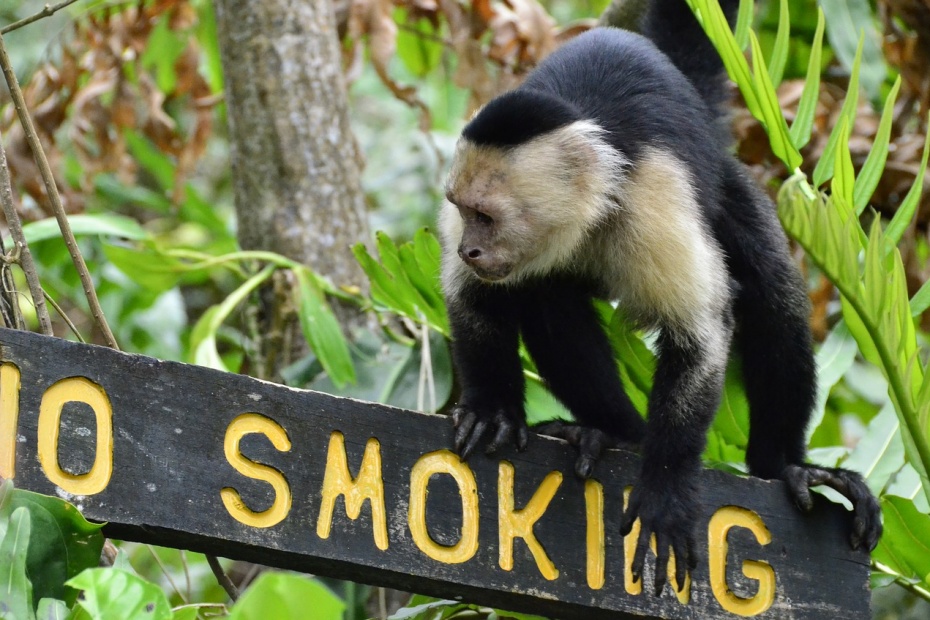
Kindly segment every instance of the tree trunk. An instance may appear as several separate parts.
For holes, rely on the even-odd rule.
[[[224,71],[234,189],[240,242],[243,249],[271,250],[301,262],[338,284],[365,285],[365,278],[350,251],[351,244],[369,238],[356,146],[350,130],[346,92],[332,0],[215,0],[221,58]],[[265,306],[259,332],[279,339],[281,330],[267,330],[273,322],[268,315],[279,315],[282,304],[271,301]],[[340,318],[351,322],[348,309],[342,307]],[[270,364],[273,377],[279,364]]]

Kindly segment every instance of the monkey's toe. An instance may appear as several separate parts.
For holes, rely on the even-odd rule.
[[[474,409],[459,404],[452,411],[453,424],[455,429],[454,440],[454,449],[464,461],[472,454],[486,435],[492,436],[485,450],[486,454],[491,454],[513,440],[518,450],[523,451],[526,447],[528,439],[528,432],[525,422],[508,415],[506,411],[502,410],[491,412]]]
[[[801,510],[808,511],[814,506],[810,491],[811,487],[825,485],[835,490],[849,500],[853,507],[853,521],[850,537],[851,548],[873,551],[882,533],[881,514],[880,505],[869,489],[864,479],[858,473],[840,468],[828,468],[804,464],[802,465],[789,465],[785,468],[783,478],[787,485],[792,498]]]

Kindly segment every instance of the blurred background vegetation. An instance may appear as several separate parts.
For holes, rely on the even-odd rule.
[[[559,43],[595,25],[608,0],[338,0],[334,3],[353,139],[357,143],[369,230],[381,232],[353,250],[369,280],[339,283],[280,258],[239,252],[223,72],[214,9],[210,0],[82,0],[3,37],[109,324],[123,350],[253,374],[258,367],[261,266],[297,273],[292,315],[323,317],[324,335],[304,325],[307,349],[270,377],[287,383],[422,410],[441,410],[455,390],[445,338],[449,335],[436,281],[435,240],[421,229],[432,226],[442,195],[443,173],[465,119],[491,96],[515,84]],[[786,123],[809,126],[810,140],[795,140],[802,164],[769,146],[774,124],[758,120],[735,85],[732,122],[739,155],[776,198],[810,287],[821,384],[820,403],[810,435],[812,460],[859,469],[882,499],[887,534],[873,557],[874,618],[930,618],[930,525],[925,462],[915,456],[913,434],[927,443],[923,370],[927,365],[930,294],[930,197],[925,195],[927,114],[930,109],[930,4],[924,0],[763,0],[756,3],[753,24]],[[874,232],[851,251],[853,270],[884,229],[897,248],[886,261],[889,281],[899,278],[908,328],[879,333],[850,291],[878,290],[868,280],[843,281],[842,269],[817,253],[829,231],[799,226],[790,211],[797,179],[837,197],[846,191],[829,178],[847,162],[871,195],[856,201],[857,230]],[[55,335],[104,342],[54,221],[51,201],[7,92],[0,106],[0,131],[13,185],[13,198],[45,291],[61,310],[52,316]],[[229,602],[202,555],[123,543],[118,564],[161,588],[171,606],[200,603],[189,617],[222,614]],[[322,580],[302,585],[271,583],[267,586],[318,598],[335,618],[383,617],[396,611],[406,618],[517,616],[452,602],[441,603],[345,582]],[[746,404],[735,368],[704,456],[710,465],[739,470],[747,437]],[[646,406],[652,360],[648,337],[625,329],[606,303],[602,309],[618,353],[618,365],[639,407]],[[528,411],[532,422],[568,415],[534,379],[529,384]],[[12,23],[43,9],[37,0],[14,0],[0,6],[0,24]],[[326,299],[351,306],[373,320],[342,330]],[[263,572],[259,567],[223,561],[240,590]],[[37,328],[37,313],[26,292],[17,297],[27,327]],[[885,339],[904,355],[896,366],[873,352]],[[909,410],[891,384],[902,377],[915,398]],[[822,49],[815,44],[820,6],[826,21]],[[897,288],[872,310],[889,313]],[[20,270],[12,270],[18,290],[27,288]],[[808,190],[806,208],[818,208]],[[910,427],[909,411],[921,418]]]

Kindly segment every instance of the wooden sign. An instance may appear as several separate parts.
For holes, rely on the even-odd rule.
[[[698,527],[702,559],[686,591],[678,594],[668,584],[659,598],[652,593],[652,564],[647,561],[646,588],[632,581],[629,569],[637,531],[625,539],[618,534],[624,491],[635,479],[637,462],[634,454],[613,450],[597,465],[595,480],[579,481],[572,474],[575,451],[560,441],[532,436],[527,452],[473,457],[465,464],[450,452],[452,429],[448,419],[268,383],[242,376],[21,332],[0,329],[0,476],[13,478],[18,487],[67,498],[90,519],[109,522],[104,531],[111,537],[202,551],[292,569],[561,618],[731,618],[858,619],[869,617],[869,556],[848,547],[849,514],[823,499],[812,514],[803,515],[792,505],[782,484],[705,470]]]

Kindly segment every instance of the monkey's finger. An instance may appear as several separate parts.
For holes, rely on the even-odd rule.
[[[485,454],[492,454],[502,447],[509,443],[510,439],[514,432],[513,424],[506,418],[499,414],[495,419],[497,426],[497,431],[493,439],[487,446],[485,450]]]
[[[474,452],[485,433],[488,427],[488,422],[480,418],[474,426],[467,442],[461,452],[461,456],[462,460],[466,460]]]
[[[522,452],[526,450],[528,442],[529,431],[525,423],[519,422],[516,433],[516,444],[518,451]]]
[[[468,411],[465,407],[459,406],[455,406],[452,410],[451,414],[454,428],[458,428],[461,423],[464,416],[467,415]]]
[[[802,511],[807,512],[813,508],[813,500],[810,493],[810,478],[806,469],[802,467],[792,465],[785,468],[785,481],[788,486],[793,499],[796,504]]]
[[[584,454],[580,454],[576,461],[575,469],[575,473],[578,478],[582,480],[585,480],[591,477],[596,463],[596,460],[588,455]]]
[[[657,550],[654,581],[655,589],[655,596],[658,597],[662,594],[667,578],[671,542],[667,534],[657,532],[656,537]]]
[[[638,582],[642,577],[644,571],[646,552],[649,547],[650,531],[645,525],[641,527],[631,568],[632,575],[634,583]]]
[[[468,411],[459,416],[459,419],[455,426],[456,430],[454,437],[454,447],[456,452],[460,454],[463,447],[478,419],[476,414],[472,411]]]
[[[685,546],[684,554],[680,553],[681,545],[677,545],[675,549],[675,555],[676,559],[675,566],[675,573],[676,587],[678,592],[682,592],[685,587],[688,574],[690,565],[691,559],[690,554]]]
[[[622,516],[620,526],[620,534],[623,536],[629,535],[632,530],[634,524],[638,516],[639,508],[639,499],[635,492],[631,495],[627,507]]]

